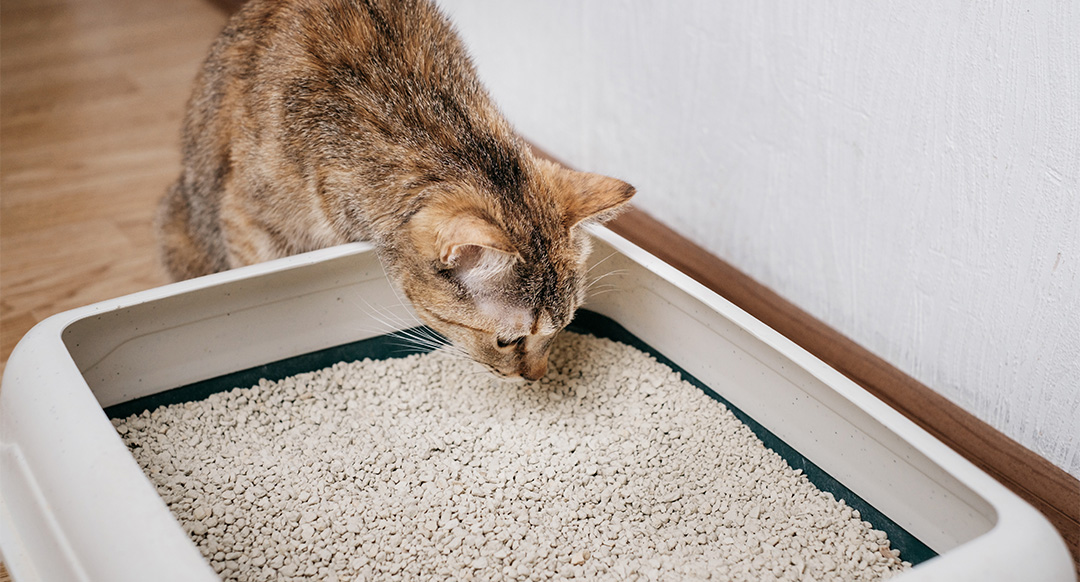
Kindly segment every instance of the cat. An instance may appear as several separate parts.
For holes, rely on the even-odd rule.
[[[591,249],[583,225],[612,218],[636,192],[632,186],[615,178],[571,170],[537,157],[494,106],[449,20],[428,0],[249,0],[227,23],[198,74],[182,129],[183,172],[160,202],[155,226],[163,263],[175,281],[342,243],[370,240],[392,281],[405,293],[421,320],[500,377],[535,380],[545,375],[551,340],[569,323],[585,296],[585,261]]]

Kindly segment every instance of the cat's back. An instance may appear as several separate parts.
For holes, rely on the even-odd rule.
[[[518,192],[523,178],[524,146],[483,89],[464,47],[446,17],[428,0],[248,0],[217,38],[197,78],[184,126],[184,173],[165,199],[159,216],[160,232],[175,242],[165,242],[166,264],[206,264],[195,269],[169,266],[176,279],[354,240],[385,242],[397,235],[401,222],[419,207],[424,186],[439,182],[497,184],[508,192]],[[169,258],[174,248],[194,247],[198,260]]]
[[[474,156],[461,151],[473,142],[516,142],[511,128],[506,124],[478,80],[471,60],[449,21],[432,2],[422,0],[250,0],[232,20],[214,46],[198,82],[203,96],[194,107],[196,119],[215,119],[229,138],[235,159],[271,139],[295,158],[317,158],[319,164],[334,164],[338,161],[372,159],[376,152],[399,152],[397,159],[418,163],[426,158]],[[423,173],[432,168],[386,168],[354,165],[350,168],[375,179],[386,172]],[[259,139],[244,146],[244,140]]]
[[[475,73],[464,48],[449,22],[433,3],[426,0],[248,0],[227,26],[212,51],[204,74],[223,74],[250,87],[272,89],[349,88],[355,94],[370,90],[386,97],[439,85],[465,90],[475,83]]]

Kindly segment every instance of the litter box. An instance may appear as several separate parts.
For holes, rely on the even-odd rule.
[[[0,392],[0,552],[16,581],[193,581],[217,579],[117,435],[105,411],[144,409],[184,385],[204,389],[223,376],[241,386],[250,378],[278,374],[281,365],[313,369],[348,352],[342,348],[390,332],[390,320],[407,327],[417,324],[388,281],[372,247],[359,242],[169,285],[59,314],[37,325],[19,343],[8,362]],[[595,244],[591,260],[614,290],[592,296],[575,325],[646,348],[725,403],[769,445],[820,487],[843,499],[877,528],[886,530],[902,558],[916,565],[899,578],[906,581],[1009,580],[1073,581],[1076,577],[1063,540],[1038,512],[942,443],[782,336],[712,292],[608,230],[598,226],[589,230]]]

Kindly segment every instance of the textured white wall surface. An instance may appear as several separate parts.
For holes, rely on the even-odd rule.
[[[819,2],[680,0],[497,2],[479,0],[441,0],[473,52],[480,74],[508,117],[534,142],[576,167],[620,176],[639,187],[635,204],[1074,476],[1080,475],[1080,3],[1073,0],[919,1],[896,4],[834,0]]]

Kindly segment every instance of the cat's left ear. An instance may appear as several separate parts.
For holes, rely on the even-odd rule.
[[[560,174],[555,196],[563,212],[567,226],[573,226],[584,221],[593,221],[602,222],[615,216],[637,191],[629,184],[617,179],[598,174],[570,170],[549,163],[549,168],[554,169]]]

